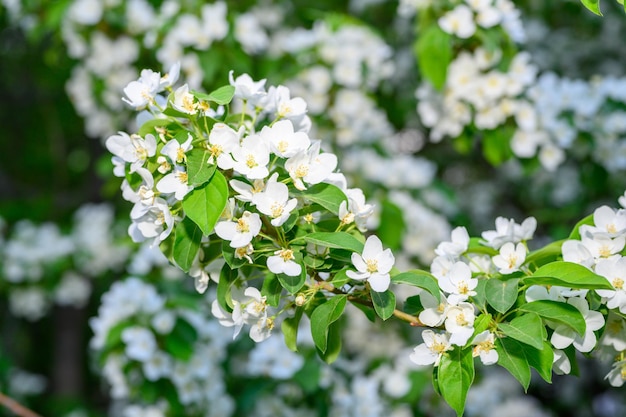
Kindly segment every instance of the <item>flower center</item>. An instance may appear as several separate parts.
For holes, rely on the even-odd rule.
[[[599,250],[598,252],[599,252],[600,257],[609,257],[611,254],[611,249],[607,246],[609,245],[602,245]]]
[[[255,155],[249,154],[246,159],[246,165],[251,169],[257,166],[258,166],[258,164],[255,159],[254,156]]]
[[[469,324],[465,317],[464,313],[461,313],[457,315],[456,320],[457,325],[462,326],[466,326]]]
[[[214,144],[209,147],[209,152],[210,152],[212,156],[217,157],[223,153],[223,149],[222,146],[215,144]]]
[[[306,176],[308,174],[309,170],[309,166],[304,164],[301,165],[300,164],[296,170],[295,169],[295,174],[296,178],[302,178]]]
[[[431,351],[438,354],[443,354],[447,349],[446,345],[445,344],[438,341],[434,341],[434,342],[430,348]]]
[[[273,218],[277,218],[281,216],[283,213],[284,209],[283,205],[282,205],[278,203],[274,203],[271,207],[272,216]]]
[[[247,233],[250,231],[248,222],[244,219],[243,218],[239,218],[237,221],[236,230],[237,232],[242,233]]]
[[[457,286],[459,293],[464,295],[468,293],[469,291],[468,285],[467,284],[464,280],[457,285]]]
[[[614,277],[612,281],[612,284],[615,289],[622,290],[624,287],[624,280],[618,277]]]
[[[186,158],[185,151],[181,148],[179,147],[176,154],[176,161],[177,163],[181,163],[186,160]]]
[[[188,182],[188,175],[186,172],[180,171],[175,174],[175,175],[179,182],[182,184],[186,185]]]
[[[284,140],[280,140],[277,145],[277,148],[279,152],[283,153],[287,151],[289,144],[288,142]]]
[[[283,249],[278,252],[278,256],[280,256],[283,260],[285,262],[295,259],[293,252],[291,249]]]
[[[378,261],[374,259],[366,259],[365,262],[367,267],[367,271],[371,273],[377,272],[378,270]]]
[[[182,100],[182,104],[184,109],[188,112],[191,113],[195,112],[196,107],[193,101],[193,96],[189,94],[190,95],[185,95]]]

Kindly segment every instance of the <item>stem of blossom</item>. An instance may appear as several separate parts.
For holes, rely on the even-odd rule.
[[[408,322],[412,326],[418,326],[420,327],[424,325],[417,317],[401,311],[397,309],[394,309],[393,316],[403,321]],[[331,292],[335,294],[347,294],[331,284],[323,280],[317,276],[315,276],[317,283],[318,287],[327,291]],[[347,299],[352,302],[366,306],[372,308],[374,307],[371,301],[350,295],[348,295]]]
[[[20,417],[41,417],[40,415],[25,407],[18,403],[14,400],[6,396],[0,392],[0,404],[8,409],[15,414]]]

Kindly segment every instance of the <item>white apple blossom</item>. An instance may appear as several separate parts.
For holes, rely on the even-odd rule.
[[[593,255],[581,241],[577,240],[568,240],[563,243],[561,249],[564,261],[576,263],[584,266],[590,269],[595,265],[595,261]]]
[[[498,268],[498,272],[505,275],[518,271],[525,260],[527,251],[526,246],[522,243],[515,244],[511,242],[506,242],[500,249],[499,254],[492,258],[494,265]]]
[[[229,181],[229,184],[234,191],[237,192],[235,199],[245,202],[251,202],[255,194],[262,192],[265,188],[265,183],[262,179],[257,179],[253,181],[252,185],[242,181],[235,179]]]
[[[342,223],[347,225],[354,222],[359,230],[364,233],[367,229],[366,222],[373,213],[374,208],[371,204],[367,204],[365,200],[365,196],[362,190],[357,188],[343,190],[347,197],[347,201],[342,201],[340,204],[338,215]]]
[[[209,151],[212,155],[208,162],[217,163],[218,167],[222,169],[229,169],[232,165],[232,159],[229,154],[240,145],[241,136],[243,132],[242,130],[238,132],[233,129],[229,126],[223,123],[216,123],[211,130],[209,134]]]
[[[178,111],[191,115],[197,114],[198,110],[198,104],[195,99],[195,98],[189,91],[189,84],[185,84],[180,87],[174,91],[173,98],[171,103],[173,108]]]
[[[306,189],[305,183],[313,185],[323,182],[330,176],[337,166],[337,158],[335,154],[326,152],[320,154],[320,141],[314,141],[308,149],[299,152],[290,157],[285,163],[285,167],[293,181],[296,188],[302,191]]]
[[[472,341],[472,345],[474,345],[473,352],[473,357],[480,356],[481,362],[485,365],[490,365],[495,364],[498,360],[499,356],[497,351],[495,348],[495,337],[493,333],[488,330],[485,330],[474,337]]]
[[[141,70],[140,78],[135,81],[131,81],[123,90],[126,96],[122,98],[122,100],[138,110],[144,109],[155,101],[156,94],[161,90],[161,77],[159,73],[148,69]]]
[[[441,293],[441,301],[438,301],[433,295],[426,291],[422,291],[418,294],[423,308],[418,317],[423,324],[432,327],[438,327],[444,323],[449,305],[444,295]]]
[[[438,366],[441,358],[446,351],[453,350],[453,346],[450,343],[446,334],[442,333],[436,333],[431,330],[423,330],[422,335],[423,343],[415,347],[409,357],[411,361],[418,365],[431,365]]]
[[[271,152],[282,158],[289,158],[309,148],[310,144],[310,140],[306,132],[294,132],[293,123],[289,120],[281,120],[270,126],[265,126],[259,134],[270,146]]]
[[[595,227],[595,229],[590,229],[594,232],[603,232],[609,234],[610,237],[615,237],[622,234],[626,231],[626,210],[615,210],[607,206],[601,206],[595,210],[593,216]]]
[[[607,319],[605,328],[599,343],[603,346],[611,347],[613,349],[618,352],[626,350],[626,322],[624,318],[614,312],[610,311]]]
[[[626,236],[622,235],[612,238],[606,233],[594,233],[587,227],[584,225],[579,228],[581,236],[581,242],[597,262],[604,258],[612,258],[617,257],[619,253],[623,250],[626,244]]]
[[[462,302],[457,305],[450,306],[446,313],[446,318],[444,324],[446,329],[450,334],[449,340],[451,344],[462,346],[466,344],[473,334],[474,330],[473,326],[475,318],[474,305],[466,302]]]
[[[487,245],[495,249],[499,249],[503,244],[509,242],[516,243],[528,240],[532,238],[536,229],[537,223],[535,217],[530,217],[524,220],[521,224],[517,224],[513,219],[507,219],[503,217],[498,217],[495,222],[496,230],[492,230],[484,231],[481,235]]]
[[[599,260],[595,268],[596,273],[606,278],[613,287],[613,290],[598,289],[596,291],[603,299],[609,309],[618,309],[621,313],[626,314],[626,257],[603,259]]]
[[[580,312],[585,320],[586,324],[585,334],[582,336],[577,333],[569,326],[561,324],[556,327],[550,340],[553,346],[558,349],[564,349],[572,344],[579,351],[584,353],[589,352],[596,346],[596,337],[594,332],[602,328],[605,323],[603,315],[599,312],[595,311],[589,309],[589,305],[585,298],[573,297],[568,299],[567,303],[576,307]]]
[[[438,280],[441,290],[448,294],[447,300],[450,305],[457,305],[462,302],[467,300],[471,296],[477,295],[475,289],[478,284],[478,279],[472,277],[472,272],[468,265],[461,261],[458,261],[453,264],[448,273]]]
[[[441,242],[435,250],[435,253],[440,256],[445,256],[458,257],[463,254],[467,250],[470,240],[469,235],[465,227],[460,226],[452,230],[451,235],[451,242]]]
[[[234,97],[243,100],[248,101],[255,105],[266,95],[264,87],[265,86],[266,78],[259,81],[255,81],[247,74],[242,74],[235,78],[233,75],[234,71],[229,71],[229,81],[230,85],[235,87]]]
[[[159,180],[159,182],[155,185],[157,190],[162,193],[169,193],[174,194],[175,199],[180,201],[194,188],[188,184],[188,175],[184,166],[176,165],[173,171],[169,173]]]
[[[161,198],[155,198],[152,205],[146,205],[139,203],[135,204],[131,212],[132,223],[128,230],[130,235],[134,242],[140,242],[149,240],[154,247],[168,237],[174,226],[174,218],[166,201]]]
[[[377,236],[371,235],[366,240],[362,254],[353,253],[351,257],[352,262],[358,271],[347,270],[347,276],[358,281],[367,280],[374,291],[379,292],[383,292],[387,290],[390,284],[390,277],[389,273],[394,265],[395,259],[390,249],[383,250],[382,242]]]
[[[235,147],[231,152],[231,160],[224,159],[224,164],[219,168],[226,169],[234,168],[239,173],[252,180],[257,179],[265,179],[269,174],[267,166],[270,160],[270,153],[269,146],[264,142],[260,136],[255,134],[246,137],[242,140],[240,146]]]
[[[458,36],[460,38],[466,39],[470,37],[475,33],[476,29],[473,12],[468,6],[461,4],[456,7],[451,11],[439,18],[438,23],[440,27],[444,32]]]
[[[267,266],[270,271],[275,274],[284,274],[288,276],[299,276],[302,271],[301,265],[294,261],[295,258],[292,249],[285,248],[275,251],[273,256],[268,257],[267,262]]]
[[[148,158],[156,155],[156,139],[152,134],[148,134],[144,139],[136,135],[130,135],[120,131],[117,135],[113,135],[108,138],[105,143],[108,150],[114,155],[120,158],[125,162],[131,164],[130,172],[135,172],[137,168],[142,167]]]
[[[570,374],[571,370],[571,364],[567,355],[565,352],[559,349],[554,349],[553,368],[554,372],[559,375],[566,375]]]
[[[616,361],[612,366],[612,370],[607,374],[605,378],[609,381],[610,385],[614,387],[619,387],[623,386],[626,381],[626,360]]]
[[[161,150],[161,154],[167,156],[170,160],[172,164],[181,164],[186,161],[186,153],[194,147],[191,144],[193,137],[188,133],[187,139],[182,144],[175,139],[170,140],[165,144]]]
[[[125,353],[130,358],[142,362],[148,361],[157,350],[157,344],[153,333],[147,328],[139,326],[133,326],[127,328],[122,331],[121,336],[122,341],[126,344]]]
[[[289,191],[287,185],[276,181],[276,176],[273,175],[266,185],[264,190],[253,195],[252,202],[261,213],[270,216],[272,225],[278,227],[285,223],[298,203],[296,198],[289,199]]]
[[[238,248],[247,246],[255,236],[257,236],[261,229],[262,224],[259,214],[245,211],[240,218],[232,221],[219,221],[215,227],[215,233],[221,238],[230,242],[229,247]]]

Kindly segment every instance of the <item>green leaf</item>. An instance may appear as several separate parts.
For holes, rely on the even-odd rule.
[[[283,288],[278,278],[273,274],[268,274],[264,279],[261,291],[261,295],[266,297],[267,304],[273,307],[277,307],[280,301],[282,290]]]
[[[164,338],[164,350],[169,353],[175,358],[180,360],[187,361],[193,356],[194,350],[194,344],[197,339],[197,333],[194,327],[192,326],[186,321],[180,318],[178,318],[172,332]]]
[[[364,243],[359,240],[351,234],[344,232],[318,232],[304,236],[304,240],[309,243],[312,243],[321,246],[338,249],[343,249],[359,253],[363,252]]]
[[[228,86],[223,86],[215,90],[208,94],[200,92],[194,91],[190,93],[200,100],[208,101],[213,102],[219,105],[225,105],[231,102],[235,91],[235,87],[230,85],[226,85]]]
[[[576,263],[561,261],[556,261],[545,265],[536,270],[530,277],[524,278],[524,283],[528,285],[555,285],[578,289],[614,289],[606,278],[596,274],[585,267]]]
[[[575,226],[570,234],[568,238],[570,240],[580,240],[581,238],[580,231],[579,231],[581,226],[584,225],[593,225],[595,224],[594,220],[594,216],[593,213],[592,213],[579,221]]]
[[[485,313],[486,314],[481,314],[475,319],[474,326],[474,336],[481,333],[489,328],[492,322],[492,318],[491,314]]]
[[[493,166],[498,166],[507,160],[512,156],[512,151],[510,147],[510,142],[516,128],[503,126],[493,130],[489,130],[484,132],[482,140],[483,154],[486,160]]]
[[[234,270],[229,267],[227,263],[225,263],[222,268],[220,272],[220,276],[219,281],[217,287],[217,299],[219,304],[225,311],[232,312],[232,302],[231,289],[238,277],[238,270]]]
[[[283,288],[291,294],[295,294],[304,286],[306,279],[306,268],[301,265],[302,269],[300,275],[296,276],[290,276],[281,273],[277,275],[279,281]]]
[[[418,316],[424,309],[420,299],[420,295],[414,295],[416,296],[411,296],[406,299],[403,306],[403,311],[408,314]]]
[[[169,119],[152,119],[147,121],[141,125],[138,130],[138,136],[144,137],[148,134],[152,134],[156,133],[155,127],[161,127],[168,126],[173,122]]]
[[[425,271],[419,270],[412,270],[393,276],[391,282],[395,284],[404,284],[424,289],[434,296],[438,302],[441,302],[441,293],[439,288],[437,279],[431,274]]]
[[[284,336],[285,344],[291,351],[296,352],[298,351],[297,346],[297,335],[300,321],[303,315],[304,309],[299,307],[300,308],[296,308],[294,316],[284,319],[281,325],[281,330]]]
[[[564,240],[560,240],[558,241],[552,242],[544,247],[534,251],[530,252],[526,257],[525,264],[541,266],[549,262],[555,261],[561,256],[562,252],[562,245],[564,242]]]
[[[524,353],[523,345],[511,338],[497,338],[495,344],[498,354],[498,364],[508,370],[522,385],[525,391],[527,391],[531,377],[530,367],[527,359]]]
[[[484,240],[480,238],[476,237],[471,237],[469,243],[467,253],[485,254],[491,256],[496,256],[499,252],[493,248],[490,247],[483,244]]]
[[[438,25],[434,24],[428,27],[423,33],[419,34],[416,42],[414,48],[420,73],[438,90],[442,89],[446,83],[447,70],[452,58],[452,40],[450,35],[440,29]]]
[[[342,343],[342,336],[340,323],[336,322],[330,325],[328,329],[328,342],[326,350],[322,353],[318,348],[317,351],[318,355],[327,363],[330,364],[334,362],[338,357],[341,351]]]
[[[456,412],[459,417],[463,415],[467,394],[473,382],[475,374],[473,357],[471,348],[465,349],[457,347],[452,351],[443,355],[439,364],[437,374],[442,397]]]
[[[519,279],[512,279],[505,281],[496,278],[487,279],[485,286],[485,294],[487,302],[497,311],[504,314],[514,305],[518,294],[518,287]]]
[[[306,190],[293,192],[294,196],[302,197],[311,202],[316,203],[327,209],[333,214],[338,215],[340,205],[343,201],[347,201],[347,198],[343,191],[337,187],[330,184],[321,183],[311,186]]]
[[[546,382],[551,383],[554,355],[552,347],[550,343],[544,340],[542,350],[531,348],[525,349],[525,354],[529,364],[532,368],[536,369],[539,374]]]
[[[558,323],[567,325],[579,334],[584,335],[586,328],[586,323],[584,318],[577,308],[570,304],[549,300],[539,300],[521,305],[518,309],[523,312],[529,312],[538,314],[542,318],[553,321]]]
[[[211,179],[216,170],[216,164],[209,163],[208,161],[211,156],[210,152],[204,149],[198,148],[194,148],[186,154],[187,164],[188,184],[197,187],[202,185]]]
[[[393,250],[400,248],[405,229],[405,224],[402,211],[395,204],[385,199],[382,203],[382,210],[380,216],[380,224],[377,229],[377,235],[385,245]]]
[[[545,329],[542,320],[537,314],[532,313],[528,313],[517,317],[508,323],[499,323],[498,328],[506,335],[521,342],[531,346],[537,349],[542,349],[546,337],[545,334]]]
[[[332,277],[331,282],[335,288],[341,288],[351,279],[346,275],[347,269],[345,269],[338,272]]]
[[[594,13],[599,16],[603,16],[602,15],[599,5],[599,0],[581,0],[582,3],[586,8]]]
[[[176,263],[184,272],[188,272],[199,250],[202,238],[202,232],[198,226],[191,220],[186,217],[175,226],[175,237],[173,249],[173,256]]]
[[[317,348],[321,353],[325,353],[327,349],[328,345],[329,326],[339,319],[345,308],[347,300],[347,295],[336,295],[317,307],[310,316],[312,337]]]
[[[216,223],[220,217],[227,203],[228,195],[228,187],[224,176],[217,170],[209,181],[203,186],[193,190],[184,197],[182,204],[186,215],[197,224],[205,235],[210,235]]]
[[[370,293],[373,305],[376,312],[381,319],[386,320],[392,316],[394,311],[396,307],[396,298],[394,294],[389,290],[382,292],[377,292],[370,289]]]

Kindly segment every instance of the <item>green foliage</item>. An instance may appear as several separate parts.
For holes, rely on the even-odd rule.
[[[234,96],[235,87],[228,85],[227,86],[223,86],[213,91],[208,94],[196,91],[191,92],[194,96],[200,100],[208,101],[213,102],[219,105],[224,105],[229,104]]]
[[[204,149],[198,148],[194,148],[186,154],[187,160],[187,165],[188,183],[195,187],[201,186],[211,179],[216,170],[216,165],[208,162],[211,156],[210,152]]]
[[[545,265],[536,270],[532,275],[523,280],[526,285],[555,285],[578,289],[614,289],[606,278],[598,275],[581,265],[570,262],[556,261]]]
[[[417,58],[417,62],[422,76],[430,82],[437,90],[441,90],[445,85],[447,69],[452,59],[452,39],[450,35],[440,29],[438,25],[431,25],[419,34],[414,46],[414,50]]]
[[[472,349],[464,349],[457,346],[454,350],[442,356],[437,372],[437,377],[439,391],[445,400],[456,412],[458,417],[463,415],[467,394],[473,382],[475,374],[474,363],[472,353]]]
[[[293,194],[304,198],[312,203],[316,203],[323,207],[333,214],[337,215],[339,211],[339,208],[342,202],[347,201],[345,194],[337,187],[331,184],[320,183],[312,186],[303,191],[294,190]]]
[[[215,225],[222,213],[226,205],[228,197],[228,187],[225,178],[221,173],[216,171],[208,182],[204,185],[193,190],[184,197],[183,202],[183,207],[187,216],[197,224],[205,235],[210,235]]]
[[[506,313],[515,303],[517,299],[519,279],[513,279],[504,281],[497,278],[488,279],[485,285],[485,293],[487,302],[497,311],[501,313]]]
[[[311,331],[314,343],[317,348],[322,354],[326,354],[328,350],[332,355],[323,359],[332,359],[330,362],[335,359],[334,352],[337,348],[333,339],[341,339],[341,337],[332,337],[331,329],[331,325],[337,321],[341,316],[346,305],[347,299],[347,295],[338,295],[331,298],[322,304],[315,308],[310,318],[311,322]]]
[[[404,284],[424,289],[432,295],[439,301],[441,301],[441,292],[436,278],[426,271],[414,270],[398,274],[392,277],[392,283],[397,284]]]
[[[546,337],[546,332],[542,322],[538,315],[533,313],[527,313],[514,318],[510,323],[501,323],[497,326],[505,335],[531,346],[539,350],[543,348],[543,343]]]
[[[373,290],[370,290],[371,299],[375,310],[377,314],[381,319],[386,320],[392,316],[394,311],[396,307],[396,298],[394,293],[388,290],[384,292],[377,292]]]
[[[306,235],[304,239],[306,242],[325,247],[337,249],[343,249],[360,253],[363,251],[363,243],[353,235],[346,232],[318,232]]]
[[[175,237],[173,249],[173,258],[176,263],[184,272],[188,272],[199,250],[202,238],[202,232],[198,226],[193,221],[188,218],[184,218],[175,228]]]

